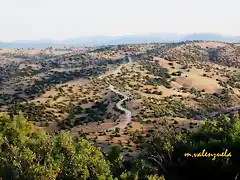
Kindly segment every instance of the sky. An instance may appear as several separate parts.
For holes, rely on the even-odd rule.
[[[240,0],[0,0],[0,41],[26,40],[49,39],[64,39],[76,37],[103,35],[111,36],[120,35],[159,33],[175,33],[184,34],[206,32],[217,33],[231,35],[240,35],[240,13],[239,9],[240,5]]]

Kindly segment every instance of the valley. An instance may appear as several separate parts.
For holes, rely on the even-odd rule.
[[[7,113],[11,118],[18,115],[22,115],[38,129],[44,130],[51,136],[57,135],[63,131],[69,132],[73,138],[84,138],[91,142],[104,153],[108,152],[112,147],[119,147],[124,160],[137,158],[145,153],[146,146],[142,144],[146,141],[156,138],[152,133],[162,133],[166,129],[173,129],[178,133],[186,133],[197,132],[201,126],[205,123],[204,119],[212,120],[218,118],[223,114],[231,118],[239,116],[240,110],[240,45],[220,42],[191,41],[193,42],[169,43],[157,43],[107,46],[83,48],[79,51],[74,48],[57,49],[51,48],[36,50],[0,50],[0,112],[3,114]]]

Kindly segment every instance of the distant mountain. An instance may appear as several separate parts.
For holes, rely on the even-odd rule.
[[[211,33],[196,33],[187,35],[183,35],[172,33],[154,33],[156,34],[141,35],[137,35],[115,36],[92,36],[68,39],[60,41],[61,40],[53,40],[49,39],[43,40],[24,40],[9,42],[0,42],[0,48],[5,49],[24,48],[24,49],[28,48],[32,48],[39,49],[37,48],[56,47],[60,47],[73,45],[74,46],[88,46],[109,45],[126,44],[147,43],[151,43],[155,42],[157,43],[166,42],[164,43],[173,42],[180,42],[189,40],[190,41],[197,40],[210,41],[233,42],[233,43],[240,42],[240,36],[230,36]]]
[[[169,42],[178,41],[181,37],[185,37],[182,35],[166,33],[160,33],[162,34],[157,34],[139,35],[135,35],[115,36],[91,36],[87,37],[70,39],[63,41],[62,42],[62,43],[66,44],[70,44],[91,45],[89,46],[96,45],[108,45],[127,44],[147,43],[160,42]]]
[[[240,36],[230,36],[218,34],[210,33],[196,33],[188,35],[181,40],[183,41],[187,41],[187,40],[191,41],[195,40],[212,41],[229,42],[233,43],[238,42],[240,42]]]
[[[58,43],[58,41],[57,40],[47,39],[42,39],[38,40],[17,40],[13,42],[16,43],[21,43],[19,44],[24,43],[29,43],[34,44],[45,43],[43,44],[51,43],[49,44],[54,43]]]
[[[85,36],[87,37],[74,38],[68,39],[61,41],[62,44],[66,44],[81,45],[98,45],[98,44],[102,45],[103,43],[118,39],[119,38],[121,37],[115,36]]]
[[[22,49],[20,48],[26,49],[30,48],[41,49],[54,46],[55,47],[63,47],[66,45],[62,44],[61,44],[57,42],[50,42],[34,41],[35,42],[27,41],[21,41],[19,42],[0,42],[0,49]]]

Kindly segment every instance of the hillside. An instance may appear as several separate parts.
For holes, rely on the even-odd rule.
[[[151,162],[151,169],[144,158],[144,179],[151,175],[163,175],[168,179],[175,178],[168,176],[164,169],[172,171],[171,160],[178,167],[176,158],[184,153],[196,152],[205,146],[198,141],[198,137],[210,138],[212,134],[218,143],[217,150],[224,144],[223,129],[234,146],[229,145],[228,148],[234,150],[238,131],[238,123],[227,120],[228,115],[232,121],[239,118],[240,104],[240,46],[231,43],[206,41],[191,42],[187,41],[178,43],[159,43],[105,46],[85,48],[80,51],[64,48],[55,48],[36,50],[32,49],[26,50],[0,50],[0,66],[1,70],[0,79],[0,111],[9,114],[8,120],[20,114],[28,119],[23,122],[29,126],[46,131],[49,135],[44,135],[54,147],[58,140],[49,140],[54,136],[64,139],[59,140],[65,142],[64,138],[72,137],[73,139],[84,138],[91,142],[105,154],[113,147],[117,146],[124,160],[132,162],[134,158],[139,159],[145,156],[150,157],[156,156],[160,162]],[[104,171],[97,165],[97,174],[105,173],[105,180],[112,173],[120,179],[118,174],[104,160],[103,164],[108,170]],[[72,171],[77,164],[65,165],[66,161],[57,164],[53,174],[57,172],[58,168],[65,172],[62,168],[66,165]],[[92,172],[91,168],[96,167],[93,160],[87,169],[90,174],[88,178],[102,179]],[[13,131],[16,126],[4,118],[0,120],[11,125],[10,129],[2,130],[2,134]],[[65,177],[75,179],[81,177],[81,171]],[[209,124],[209,130],[203,118],[216,119]],[[194,145],[188,144],[185,150],[183,146],[185,141],[197,143],[194,150]],[[183,148],[183,150],[170,150],[169,142],[175,148]],[[180,159],[187,164],[184,170],[190,169],[190,162]],[[211,142],[206,140],[206,146],[213,150]],[[31,138],[43,141],[38,135],[32,135]],[[129,115],[125,114],[126,110],[131,112],[131,121],[128,121]],[[74,157],[65,154],[59,159]],[[31,177],[37,171],[27,171]],[[172,136],[168,140],[164,130]],[[68,132],[68,135],[60,134],[63,130]],[[71,139],[71,147],[77,149]],[[31,145],[24,141],[25,145],[31,149]],[[155,145],[149,148],[147,141]],[[88,141],[81,141],[81,147]],[[51,155],[51,158],[57,161],[57,157]],[[65,175],[59,172],[59,179]],[[67,151],[72,151],[66,147],[61,147]],[[188,179],[182,170],[182,176]],[[174,155],[169,160],[167,155]],[[111,162],[116,167],[118,162]],[[14,144],[18,148],[22,144]],[[225,170],[229,170],[232,166],[228,166]],[[169,148],[167,152],[162,147]],[[224,113],[227,117],[219,116]],[[211,135],[205,137],[204,133]],[[127,179],[132,179],[127,174]],[[220,132],[220,136],[214,134]],[[55,154],[61,154],[60,150]],[[38,154],[36,150],[31,151]],[[161,152],[159,157],[157,151]],[[112,87],[117,91],[112,91]],[[25,121],[30,121],[30,125]],[[127,120],[127,125],[123,125]],[[78,159],[73,163],[78,163]],[[219,168],[219,164],[215,166]]]
[[[200,43],[185,44],[171,49],[166,52],[164,52],[164,58],[172,61],[174,60],[175,61],[180,60],[182,64],[183,63],[187,64],[188,63],[202,63],[202,61],[211,62],[221,65],[238,68],[240,67],[240,61],[239,57],[240,47],[232,44],[222,43],[214,43],[210,42],[206,43],[198,42]],[[179,59],[182,58],[181,60]]]

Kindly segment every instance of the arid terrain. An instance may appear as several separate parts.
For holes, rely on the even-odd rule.
[[[34,122],[37,127],[46,129],[50,133],[57,133],[61,130],[70,130],[74,137],[82,136],[92,141],[104,150],[113,145],[120,145],[126,156],[135,156],[142,148],[135,140],[137,136],[149,137],[149,132],[164,125],[174,126],[180,131],[194,131],[205,117],[213,118],[221,113],[231,114],[232,111],[240,111],[240,45],[217,42],[189,42],[187,43],[156,44],[121,45],[92,48],[86,48],[79,51],[72,49],[64,49],[58,50],[50,48],[43,50],[0,50],[0,111],[7,112],[12,116],[21,113],[27,116],[29,120]],[[121,107],[131,112],[131,119],[126,127],[120,124],[126,122],[129,117],[116,104],[125,97],[109,89],[110,84],[119,92],[125,94],[129,97],[121,103]]]

